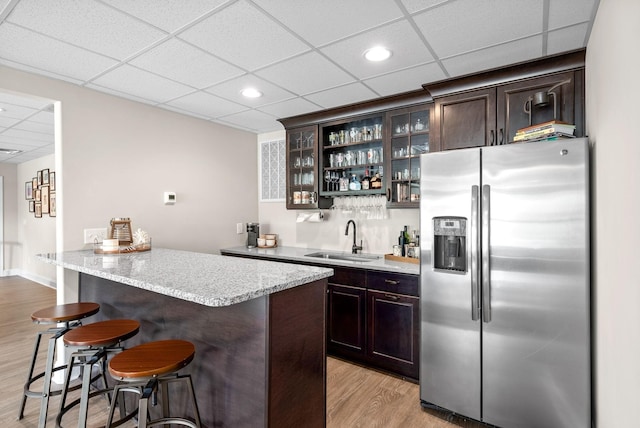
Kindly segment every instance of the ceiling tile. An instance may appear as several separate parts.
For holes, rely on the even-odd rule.
[[[250,71],[257,68],[295,55],[310,49],[304,43],[245,1],[241,0],[215,14],[181,33],[179,37],[218,56]]]
[[[562,27],[579,23],[588,22],[591,18],[595,7],[597,7],[597,0],[551,0],[549,7],[549,22],[548,27],[550,31]]]
[[[39,133],[47,135],[53,135],[54,131],[54,125],[53,121],[47,124],[37,122],[29,120],[25,120],[27,121],[23,121],[15,126],[14,129],[27,131],[35,133]]]
[[[34,115],[39,111],[30,107],[26,107],[14,104],[4,103],[0,100],[0,106],[6,110],[0,113],[0,117],[7,119],[18,120],[22,120]]]
[[[316,52],[310,52],[300,56],[277,64],[254,73],[266,79],[290,90],[299,95],[307,94],[353,82],[355,79],[351,76],[321,55]]]
[[[451,77],[469,74],[478,70],[486,70],[490,68],[498,67],[532,59],[540,57],[542,50],[542,36],[536,36],[481,50],[447,59],[442,61],[445,68],[449,73]]]
[[[94,0],[56,1],[21,0],[8,17],[7,21],[47,34],[54,38],[121,60],[139,51],[153,42],[164,37],[166,33]]]
[[[239,126],[247,130],[254,132],[266,132],[283,129],[283,126],[275,120],[276,118],[265,113],[255,110],[249,110],[224,117],[221,120],[232,125]]]
[[[188,4],[171,0],[103,0],[104,2],[156,26],[168,32],[172,32],[182,27],[223,4],[228,0],[189,0]]]
[[[39,110],[46,107],[53,103],[49,100],[37,97],[33,97],[25,94],[17,94],[5,92],[0,92],[0,106],[3,104],[10,104],[18,106],[30,107],[30,108]]]
[[[27,65],[23,63],[13,61],[4,59],[0,55],[0,65],[27,72],[47,77],[72,83],[72,84],[81,85],[85,83],[85,79],[80,79],[65,75],[54,72],[49,69],[44,69]]]
[[[415,67],[364,80],[364,83],[382,96],[394,95],[400,92],[415,90],[420,88],[422,84],[441,80],[446,77],[440,66],[436,62]]]
[[[325,108],[330,108],[376,98],[376,94],[364,85],[358,82],[359,83],[354,83],[313,94],[306,95],[305,98]]]
[[[164,78],[140,69],[125,64],[93,80],[92,83],[99,86],[130,94],[148,100],[160,103],[182,96],[194,90],[192,88]]]
[[[19,143],[23,143],[29,145],[42,145],[42,143],[53,143],[54,141],[53,133],[47,134],[48,133],[34,132],[28,131],[23,129],[19,129],[14,127],[2,133],[2,139],[6,141],[11,141]]]
[[[257,109],[278,118],[294,116],[319,110],[321,107],[302,98],[295,98],[277,103],[263,106]]]
[[[588,23],[580,24],[553,31],[548,31],[547,54],[549,55],[558,53],[573,49],[577,46],[585,45],[586,35],[589,28]]]
[[[406,21],[402,21],[382,27],[336,43],[321,49],[321,51],[338,64],[359,78],[367,78],[431,61],[433,57],[414,30]],[[384,46],[392,51],[392,55],[388,60],[380,62],[371,62],[366,60],[363,55],[366,50],[377,45]]]
[[[148,51],[128,63],[140,68],[201,89],[244,73],[242,69],[238,68],[178,39],[171,39]],[[185,66],[186,64],[196,65],[198,66]]]
[[[29,121],[30,121],[47,124],[53,124],[54,122],[54,113],[50,111],[40,111],[34,115],[29,117]]]
[[[491,7],[487,7],[487,3],[475,0],[460,0],[447,3],[414,16],[414,20],[437,55],[442,58],[492,46],[496,44],[536,34],[542,32],[542,2],[526,0],[492,0]],[[518,17],[518,19],[505,19],[499,17]],[[498,10],[500,16],[495,15]]]
[[[75,47],[7,23],[2,23],[0,27],[0,39],[2,43],[0,47],[0,58],[28,65],[39,70],[47,70],[51,72],[81,80],[87,80],[107,68],[114,65],[116,61],[89,51]]]
[[[176,107],[183,110],[200,114],[207,117],[216,118],[227,114],[239,112],[247,109],[246,107],[223,99],[205,92],[196,92],[170,101],[165,105]]]
[[[456,1],[454,0],[400,0],[409,13],[415,13],[433,7],[438,4],[445,3],[448,1]]]
[[[290,92],[285,90],[254,75],[252,74],[242,76],[214,86],[206,91],[234,102],[250,107],[258,107],[266,104],[270,104],[285,100],[295,96]],[[248,87],[252,87],[262,92],[264,96],[257,98],[247,98],[241,95],[240,91]]]
[[[259,6],[313,45],[322,45],[371,28],[402,17],[402,12],[395,2],[389,1],[377,1],[372,4],[371,0],[325,0],[321,1],[313,0],[296,0],[294,7],[290,0],[254,0]]]

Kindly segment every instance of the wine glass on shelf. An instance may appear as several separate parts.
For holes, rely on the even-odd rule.
[[[330,184],[332,180],[331,173],[328,169],[325,173],[325,175],[324,179],[327,184],[326,186],[326,190],[329,191],[330,191]]]
[[[331,173],[331,180],[333,184],[333,186],[332,190],[335,191],[337,190],[337,186],[340,178],[338,173],[339,172],[335,171]]]

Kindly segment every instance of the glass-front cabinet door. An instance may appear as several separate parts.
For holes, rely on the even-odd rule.
[[[317,126],[313,125],[287,130],[286,135],[286,160],[287,164],[286,189],[287,189],[286,204],[287,209],[310,209],[322,207],[328,204],[323,204],[319,199],[318,191],[317,162],[318,155],[317,136]],[[328,205],[332,204],[329,200]]]
[[[387,125],[389,129],[388,153],[386,190],[387,194],[387,206],[397,208],[419,208],[420,196],[420,155],[429,152],[429,136],[431,104],[425,106],[421,106],[389,112],[387,116]]]
[[[384,113],[376,115],[355,118],[345,121],[327,123],[320,126],[321,165],[320,184],[320,195],[332,197],[336,196],[381,194],[385,192],[384,178]]]

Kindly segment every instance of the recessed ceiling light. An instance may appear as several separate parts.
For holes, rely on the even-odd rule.
[[[374,62],[378,62],[383,61],[387,59],[391,56],[391,51],[381,46],[378,46],[371,48],[364,52],[364,55],[367,60]]]
[[[241,93],[244,97],[251,98],[258,98],[262,96],[262,92],[261,92],[254,88],[246,88],[241,91]]]
[[[23,151],[15,149],[10,149],[0,148],[0,154],[6,154],[8,155],[17,154]]]

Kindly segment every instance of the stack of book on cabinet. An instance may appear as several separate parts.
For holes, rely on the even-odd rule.
[[[574,138],[575,125],[555,120],[551,121],[545,122],[527,127],[518,130],[513,140],[515,142],[519,142],[556,139],[561,138]]]

